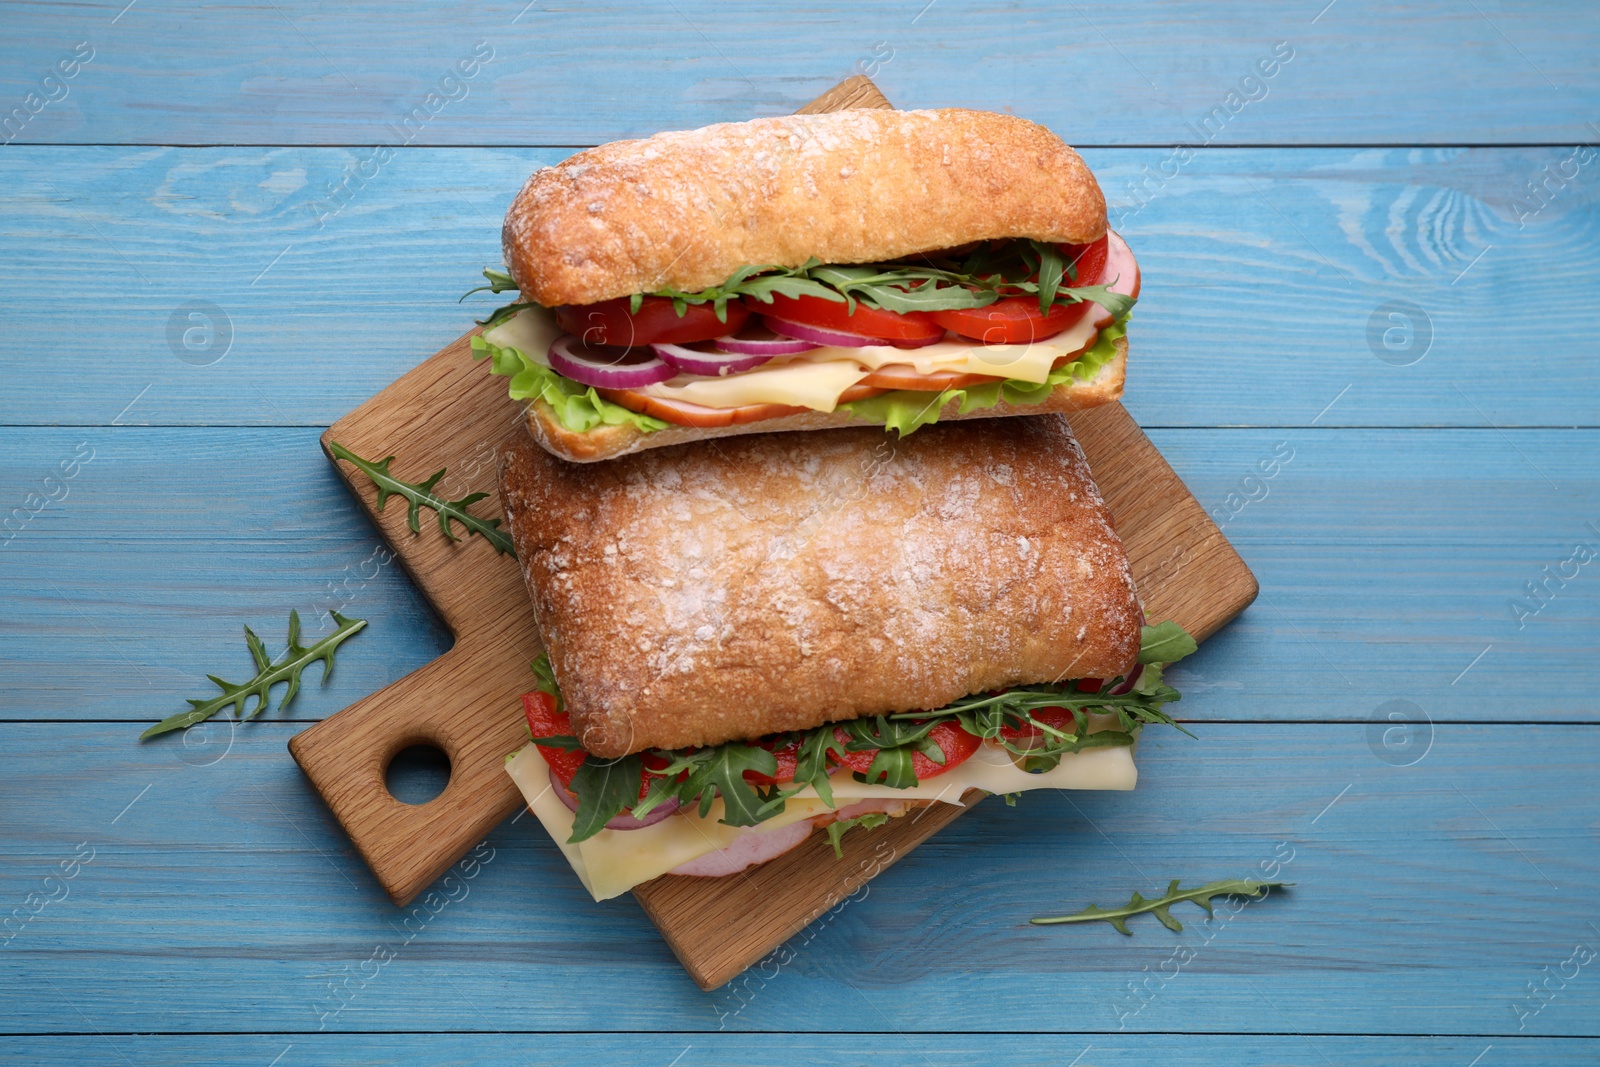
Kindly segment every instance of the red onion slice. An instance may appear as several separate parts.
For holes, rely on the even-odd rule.
[[[889,339],[857,334],[788,321],[769,316],[762,316],[764,323],[773,331],[783,336],[811,342],[816,345],[846,347],[886,346],[905,349],[926,347],[945,340],[944,330],[930,337],[918,339]]]
[[[774,335],[770,330],[757,328],[741,331],[742,336],[738,334],[715,339],[712,343],[715,348],[723,352],[751,355],[777,356],[799,354],[818,347],[812,342]],[[757,332],[765,336],[748,336]]]
[[[684,373],[705,376],[720,376],[750,370],[767,362],[779,353],[753,354],[726,351],[708,352],[677,344],[656,343],[650,346],[656,355],[675,369]],[[809,349],[811,345],[804,345],[802,350]]]
[[[764,315],[761,320],[773,331],[785,337],[807,341],[820,346],[851,347],[863,347],[888,344],[883,339],[796,323]]]
[[[564,376],[587,386],[624,389],[646,386],[667,380],[678,372],[675,368],[642,348],[621,348],[584,345],[578,338],[564,333],[552,343],[548,355],[551,367]]]
[[[1142,675],[1144,664],[1136,663],[1132,669],[1121,683],[1109,690],[1107,695],[1116,696],[1125,695],[1133,690]]]
[[[605,829],[624,831],[641,829],[658,823],[676,812],[680,806],[676,800],[668,800],[653,810],[642,819],[637,819],[625,812],[614,817],[606,824]],[[557,796],[575,813],[578,807],[578,801],[558,778],[552,768],[549,775],[551,787]]]

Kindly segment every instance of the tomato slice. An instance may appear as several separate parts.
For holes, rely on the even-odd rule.
[[[938,324],[930,313],[918,312],[900,313],[869,307],[857,300],[853,313],[845,302],[836,302],[813,296],[788,297],[775,294],[773,303],[767,304],[749,297],[745,298],[749,309],[781,319],[825,329],[847,332],[886,340],[923,342],[943,336],[944,327]]]
[[[572,736],[572,728],[568,714],[557,710],[555,698],[542,690],[522,695],[521,699],[532,737]],[[570,750],[538,744],[538,751],[564,786],[569,786],[578,769],[589,755],[582,749]]]
[[[886,364],[867,376],[859,384],[883,390],[908,390],[938,392],[951,388],[963,388],[1003,380],[998,377],[950,371],[942,371],[923,375],[912,366],[903,364]]]
[[[640,346],[656,343],[682,344],[713,339],[737,332],[749,319],[752,312],[742,304],[730,301],[726,307],[727,322],[719,321],[711,303],[686,306],[684,315],[679,316],[671,300],[664,297],[645,296],[637,312],[630,311],[630,299],[625,297],[588,305],[563,306],[555,309],[557,322],[563,330],[577,336],[588,345]]]
[[[1071,712],[1067,708],[1055,707],[1033,709],[1032,716],[1034,720],[1064,732],[1072,733],[1076,731],[1076,723]],[[1013,741],[1021,741],[1042,736],[1042,731],[1031,725],[1024,727],[1005,726],[1000,733],[1003,738]]]
[[[757,744],[773,752],[778,764],[775,776],[769,776],[753,771],[746,771],[743,776],[746,781],[762,787],[793,781],[802,741],[795,739],[779,747],[774,747],[775,741],[769,740]]]
[[[648,396],[633,390],[607,389],[596,389],[601,396],[633,411],[655,417],[676,425],[704,428],[716,428],[807,412],[808,408],[774,404],[747,405],[733,408],[714,408],[682,401]]]
[[[986,344],[1027,344],[1057,335],[1076,325],[1097,306],[1087,301],[1074,304],[1056,303],[1047,314],[1040,314],[1037,296],[1025,295],[1004,298],[986,307],[935,312],[931,313],[939,324],[963,337]]]
[[[572,727],[568,713],[557,710],[555,697],[541,691],[521,695],[521,699],[532,737],[572,736]],[[536,744],[541,755],[563,786],[569,789],[576,772],[589,756],[587,751],[580,749],[573,750]],[[642,758],[646,771],[658,771],[669,765],[668,759],[652,753],[643,753]],[[641,774],[639,799],[644,799],[649,785],[649,774]],[[790,779],[793,773],[793,762],[790,766]]]
[[[1058,245],[1072,270],[1070,284],[1074,286],[1084,286],[1102,284],[1105,279],[1105,268],[1108,260],[1110,247],[1110,231],[1097,241],[1082,245]]]
[[[914,772],[920,781],[945,773],[969,759],[982,743],[982,739],[969,733],[953,722],[944,722],[936,725],[928,735],[939,746],[945,757],[945,763],[941,765],[919,752],[913,752],[912,759]],[[848,751],[836,759],[840,765],[863,775],[867,774],[879,750],[868,749],[860,751]],[[842,743],[849,741],[849,734],[841,727],[835,727],[835,735]]]
[[[1063,332],[1099,310],[1099,306],[1088,301],[1068,304],[1056,302],[1046,314],[1039,313],[1037,295],[1022,295],[1004,298],[984,308],[951,310],[930,313],[936,322],[963,337],[986,344],[1023,344],[1045,339]],[[1075,286],[1097,285],[1104,283],[1110,251],[1110,232],[1100,239],[1085,245],[1064,245],[1058,246],[1075,272],[1068,284]]]

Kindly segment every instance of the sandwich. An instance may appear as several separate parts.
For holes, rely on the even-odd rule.
[[[1131,789],[1134,743],[1144,725],[1175,723],[1162,708],[1180,695],[1162,681],[1161,667],[1195,648],[1174,623],[1146,627],[1125,552],[1064,415],[937,424],[898,441],[871,427],[749,435],[701,446],[651,450],[598,464],[566,464],[522,434],[500,449],[500,490],[545,649],[523,702],[530,738],[506,760],[508,771],[591,895],[602,900],[664,875],[724,878],[781,855],[821,830],[839,852],[845,837],[937,805],[1040,788]]]
[[[1127,317],[1139,293],[1139,267],[1124,240],[1108,230],[1104,195],[1080,156],[1046,128],[1013,116],[961,109],[902,111],[865,109],[733,123],[602,145],[533,173],[507,212],[502,237],[506,269],[486,269],[487,290],[520,294],[484,320],[470,344],[526,407],[531,435],[554,455],[580,463],[716,436],[875,424],[905,434],[940,420],[1071,411],[1119,399],[1125,375]]]

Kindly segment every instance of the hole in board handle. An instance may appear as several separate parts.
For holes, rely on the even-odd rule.
[[[401,803],[418,806],[428,803],[442,794],[449,783],[451,775],[451,763],[449,757],[441,748],[429,743],[414,743],[401,749],[389,760],[384,773],[385,785],[391,796]]]

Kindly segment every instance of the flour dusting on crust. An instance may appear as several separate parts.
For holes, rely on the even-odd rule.
[[[585,745],[604,757],[647,748],[707,744],[878,713],[939,707],[972,692],[1075,677],[1108,677],[1128,668],[1138,649],[1139,611],[1126,555],[1064,417],[1042,416],[929,427],[899,441],[873,429],[760,435],[651,451],[602,464],[570,465],[521,440],[502,452],[501,493],[554,670]]]
[[[811,256],[833,263],[870,262],[992,238],[1021,237],[1074,244],[1098,239],[1106,230],[1104,194],[1080,157],[1050,130],[1015,116],[961,109],[906,111],[856,109],[833,113],[766,118],[601,145],[531,175],[506,215],[502,236],[506,263],[526,298],[547,306],[585,304],[667,287],[694,290],[721,282],[744,265],[798,266]]]

